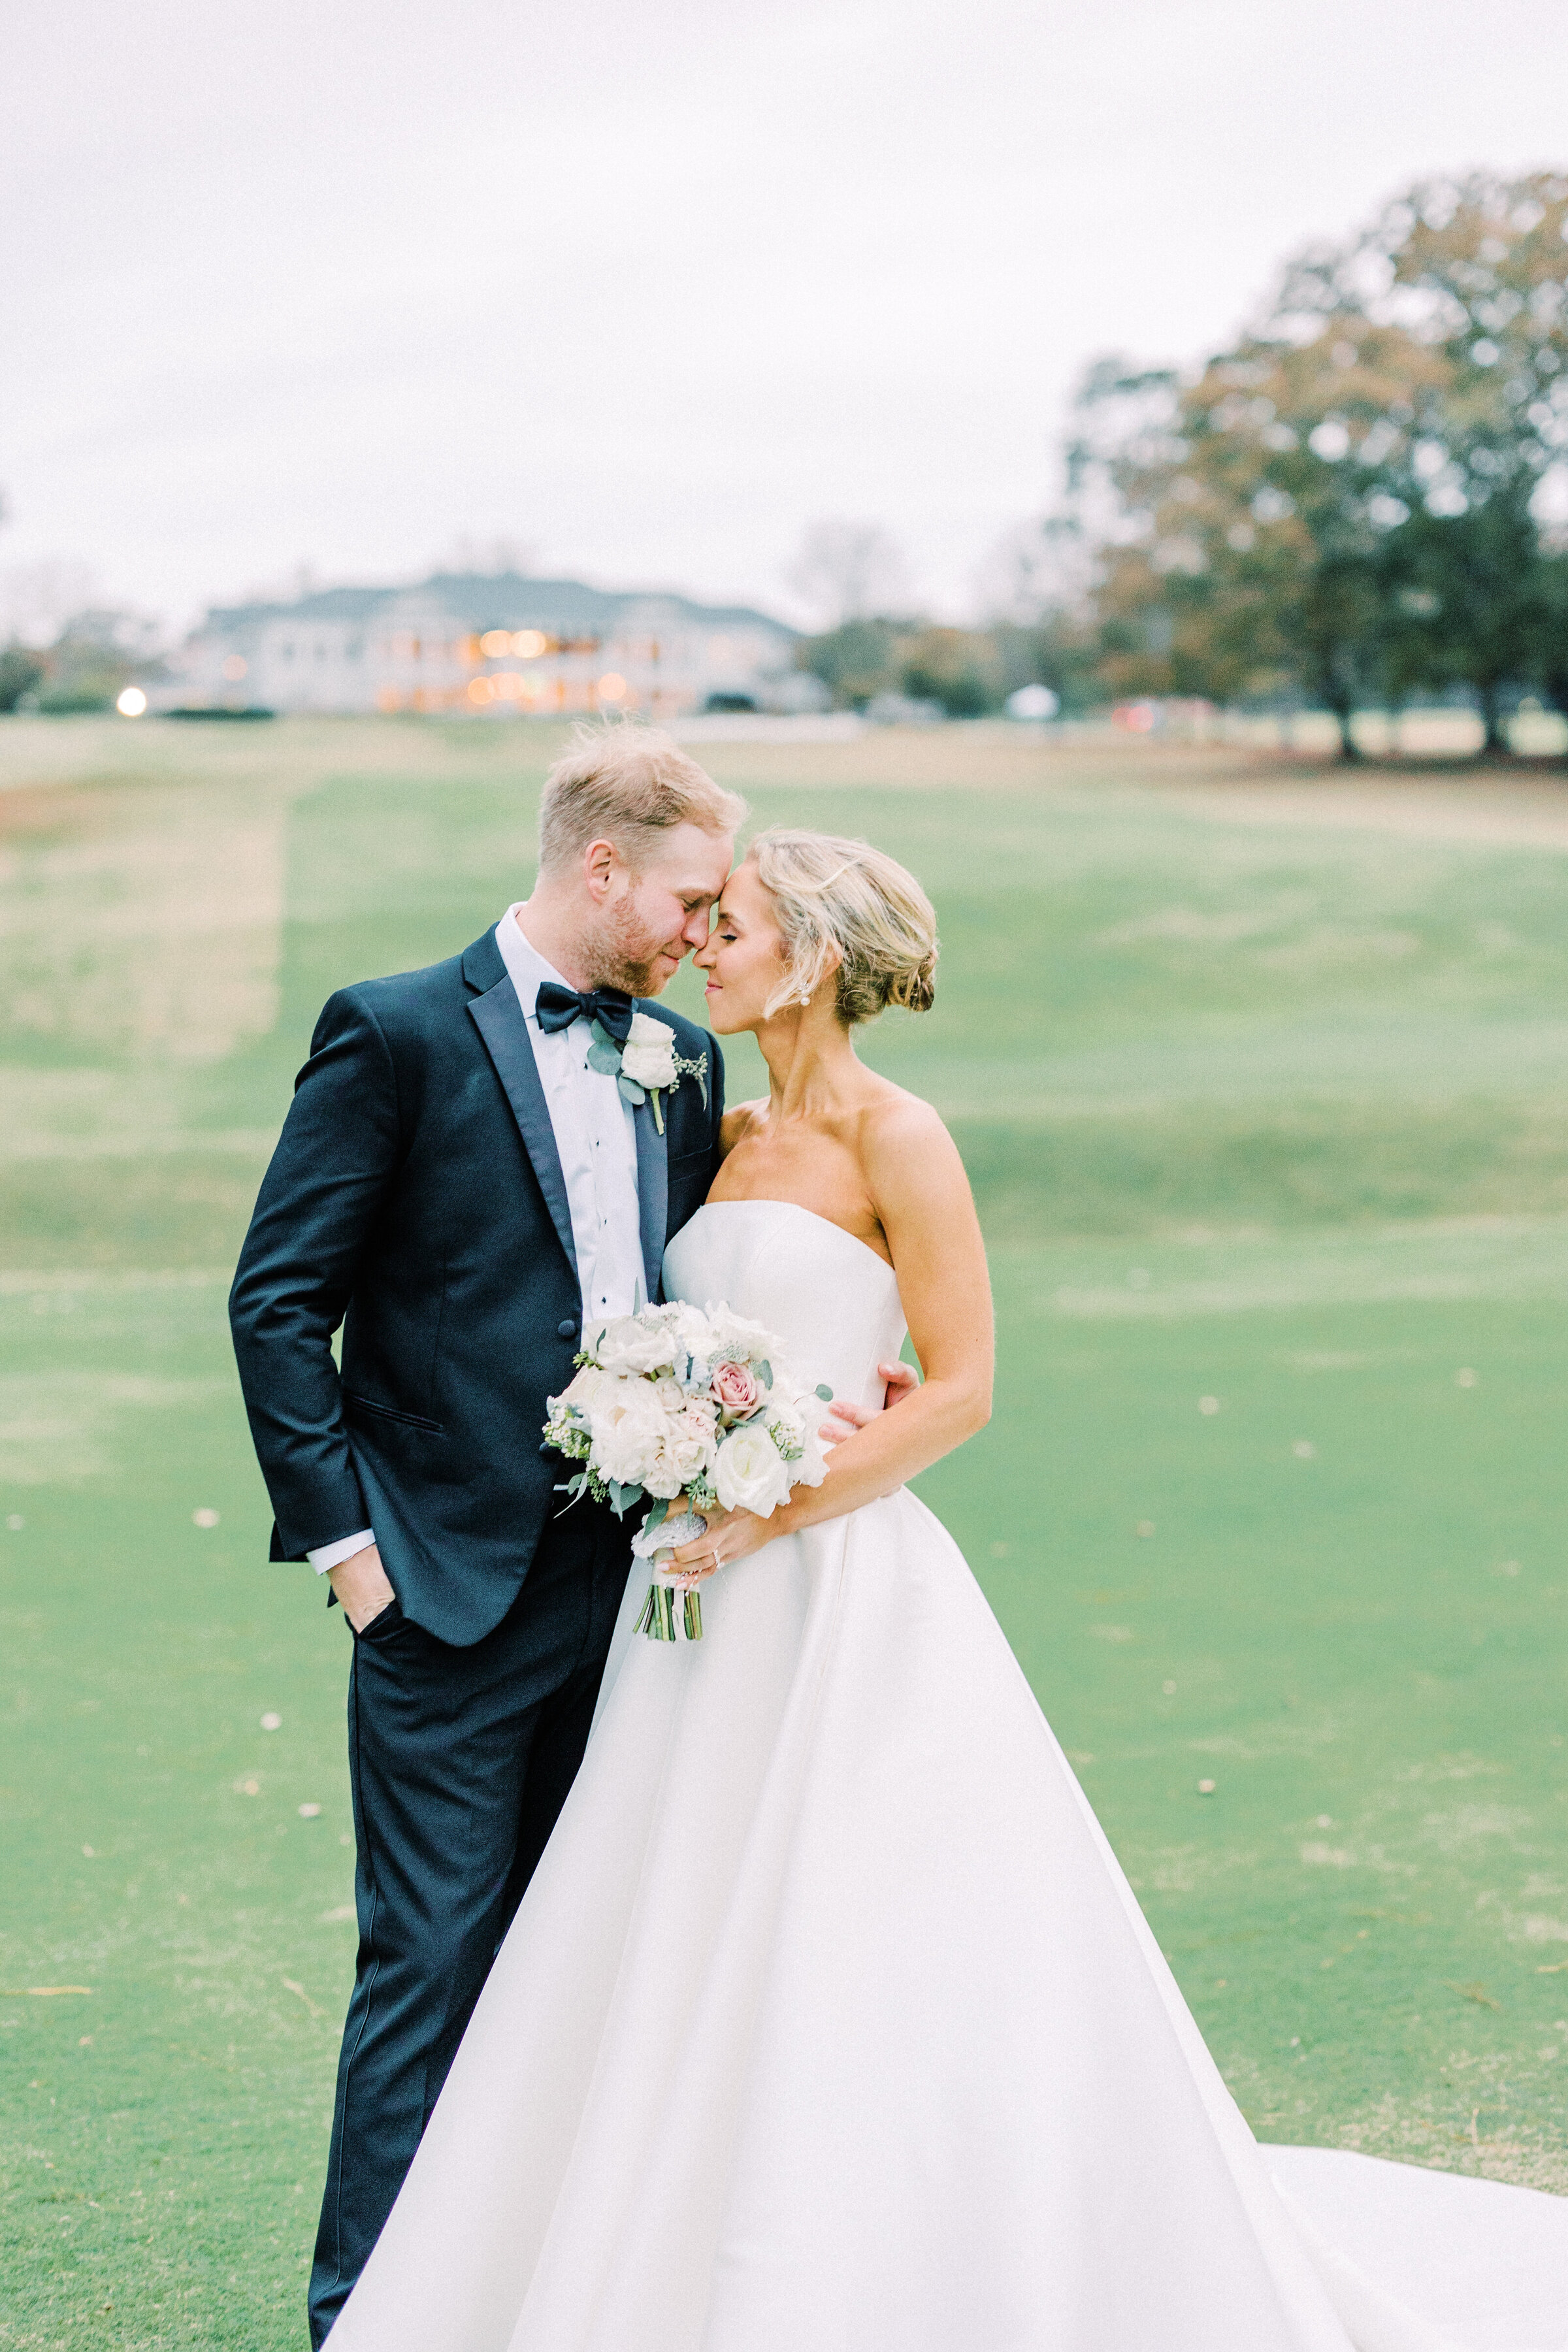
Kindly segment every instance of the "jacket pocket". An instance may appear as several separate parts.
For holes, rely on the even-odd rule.
[[[446,1435],[445,1425],[432,1419],[370,1400],[355,1393],[344,1391],[344,1402],[351,1415],[362,1413],[433,1433]]]

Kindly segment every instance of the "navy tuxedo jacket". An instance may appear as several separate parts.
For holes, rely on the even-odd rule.
[[[468,1646],[499,1623],[519,1592],[567,1465],[541,1447],[546,1398],[567,1385],[580,1338],[581,1299],[564,1179],[525,1020],[492,931],[458,959],[340,991],[323,1009],[241,1254],[230,1301],[232,1330],[252,1433],[276,1517],[270,1557],[288,1560],[371,1526],[404,1613],[445,1642]],[[708,1055],[707,1103],[692,1077],[663,1095],[664,1134],[647,1103],[635,1113],[642,1245],[649,1298],[658,1297],[664,1245],[704,1201],[717,1168],[723,1067],[715,1039],[655,1002],[638,1007],[670,1025],[683,1057]],[[330,1343],[342,1325],[341,1378]]]

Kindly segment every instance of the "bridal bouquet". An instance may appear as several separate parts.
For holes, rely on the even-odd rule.
[[[607,1501],[619,1517],[648,1496],[652,1505],[632,1547],[636,1556],[655,1561],[654,1577],[636,1629],[657,1640],[677,1640],[674,1592],[680,1581],[659,1572],[658,1557],[705,1532],[707,1511],[742,1508],[767,1518],[797,1485],[819,1486],[826,1474],[815,1408],[833,1396],[829,1387],[805,1388],[788,1369],[776,1337],[721,1304],[703,1309],[679,1301],[645,1308],[585,1332],[575,1376],[562,1395],[547,1400],[546,1444],[582,1465],[557,1491]],[[701,1639],[701,1608],[696,1590],[682,1585],[684,1637]]]

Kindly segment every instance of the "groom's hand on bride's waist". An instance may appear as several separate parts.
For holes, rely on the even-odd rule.
[[[878,1418],[878,1411],[862,1408],[845,1400],[834,1400],[829,1418],[823,1423],[818,1433],[825,1443],[837,1444]],[[912,1392],[920,1384],[919,1374],[912,1367],[900,1362],[879,1364],[877,1370],[886,1383],[885,1409],[890,1408]]]
[[[395,1597],[382,1563],[378,1549],[373,1544],[335,1565],[328,1573],[332,1589],[355,1634],[363,1631]]]

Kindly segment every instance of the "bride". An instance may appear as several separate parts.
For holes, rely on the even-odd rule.
[[[583,1769],[494,1968],[386,2230],[331,2336],[331,2352],[1453,2352],[1453,2335],[1417,2317],[1403,2290],[1447,2260],[1473,2345],[1521,2352],[1551,2332],[1510,2335],[1486,2265],[1504,2238],[1515,2311],[1554,2310],[1568,2247],[1554,2199],[1300,2150],[1286,2199],[1226,2090],[1095,1820],[963,1557],[905,1482],[979,1430],[989,1413],[993,1335],[984,1252],[958,1153],[933,1109],[862,1066],[852,1032],[887,1006],[930,1007],[937,952],[933,911],[913,877],[869,846],[806,832],[762,837],[727,883],[701,967],[713,1029],[758,1035],[771,1093],[730,1113],[714,1192],[666,1254],[666,1295],[728,1305],[781,1335],[795,1370],[866,1408],[866,1424],[832,1453],[827,1478],[765,1519],[725,1514],[676,1563],[705,1586],[706,1639],[673,1647],[632,1637],[645,1583],[630,1580]],[[875,1412],[908,1326],[925,1381],[889,1412]]]

